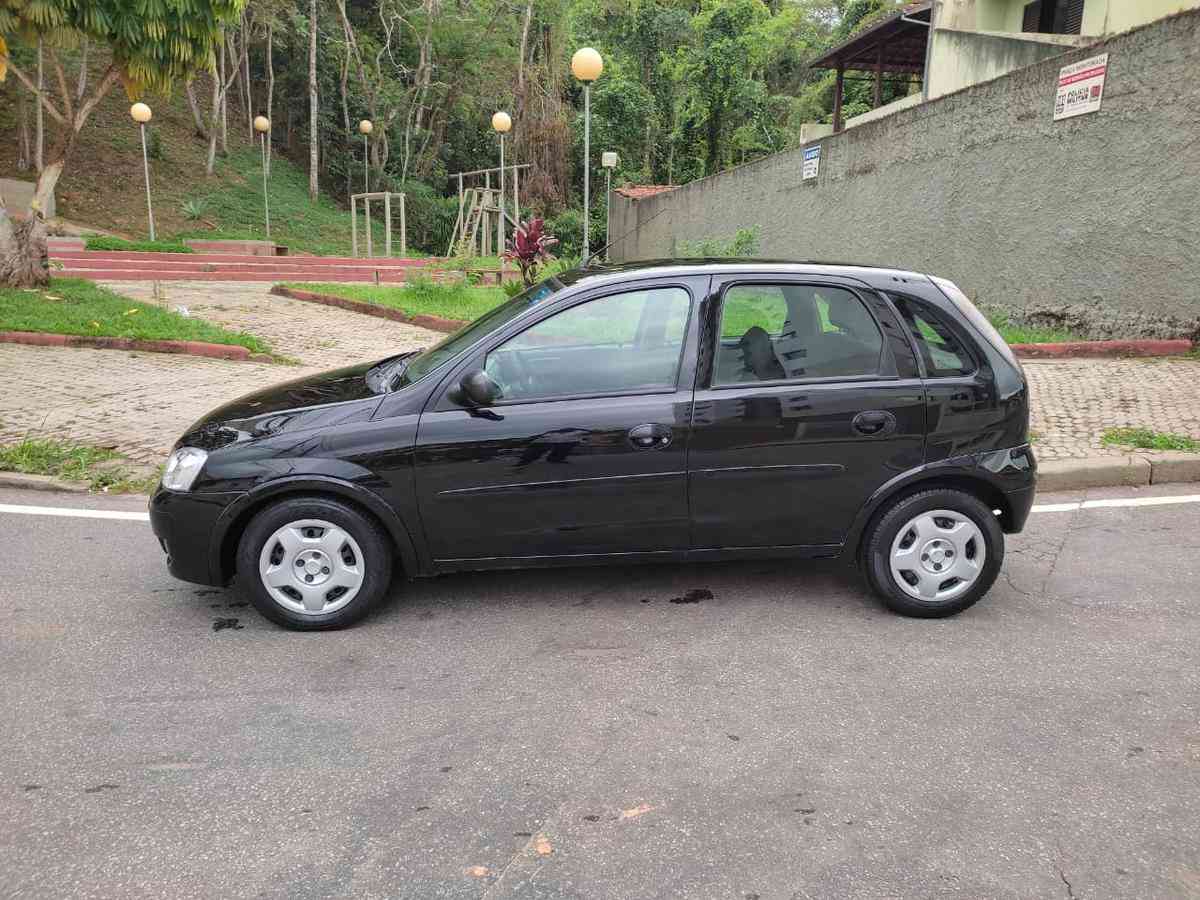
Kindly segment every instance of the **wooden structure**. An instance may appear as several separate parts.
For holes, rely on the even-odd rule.
[[[515,227],[520,220],[519,192],[520,170],[531,168],[530,163],[456,173],[450,177],[457,179],[458,193],[458,213],[447,256],[455,255],[456,248],[469,247],[471,255],[482,256],[498,255],[504,251],[508,225]],[[466,186],[468,178],[478,180],[482,175],[483,185]],[[497,183],[494,188],[492,182],[493,173],[497,174]]]
[[[873,109],[881,106],[884,75],[914,75],[923,80],[926,66],[926,54],[930,28],[931,2],[909,3],[894,14],[865,29],[829,51],[809,65],[814,68],[836,69],[833,117],[833,129],[835,133],[842,131],[844,124],[842,110],[845,80],[869,80],[873,82]],[[870,72],[868,76],[845,76],[846,70]]]
[[[373,238],[371,224],[370,204],[372,200],[383,202],[385,226],[385,257],[392,257],[392,206],[394,199],[399,201],[400,234],[400,253],[402,257],[407,255],[405,194],[389,192],[368,192],[351,195],[352,236],[352,256],[359,257],[357,227],[358,216],[357,207],[361,200],[365,219],[365,255],[369,258],[373,256]]]

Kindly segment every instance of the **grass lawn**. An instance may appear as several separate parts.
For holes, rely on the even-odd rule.
[[[174,238],[265,240],[260,154],[258,149],[241,149],[218,161],[216,178],[197,184],[189,200],[199,214],[198,222],[184,224]],[[307,173],[283,157],[272,159],[269,187],[272,240],[292,250],[321,255],[348,256],[351,251],[350,214],[322,193],[315,203],[309,199]],[[384,246],[383,210],[381,202],[373,202],[371,219],[375,253],[381,253]],[[393,254],[399,255],[399,209],[393,205]],[[359,230],[360,252],[365,252],[364,224],[360,213]],[[426,255],[409,247],[408,255],[418,257]]]
[[[497,287],[470,286],[459,283],[436,283],[425,281],[418,281],[402,286],[380,286],[360,284],[322,283],[291,283],[283,286],[297,289],[331,295],[401,310],[406,313],[432,315],[455,320],[471,321],[507,300],[507,296]]]
[[[149,340],[189,340],[247,347],[253,352],[270,353],[271,349],[265,342],[244,332],[235,332],[198,318],[186,317],[165,308],[131,299],[82,279],[52,278],[47,289],[22,289],[0,288],[0,331],[16,331],[95,336],[109,336]]]
[[[86,482],[92,490],[117,493],[132,492],[150,493],[161,475],[146,472],[146,467],[128,463],[120,454],[110,450],[47,439],[27,439],[18,443],[0,447],[0,471],[53,476],[67,481]]]
[[[992,314],[987,317],[1008,344],[1058,343],[1084,340],[1079,335],[1066,331],[1034,326],[1025,326],[1014,324],[1004,314]]]

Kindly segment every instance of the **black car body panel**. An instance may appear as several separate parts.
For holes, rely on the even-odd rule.
[[[465,343],[425,375],[395,391],[388,384],[399,357],[308,377],[243,397],[204,416],[178,442],[209,451],[204,468],[188,493],[159,489],[151,500],[151,520],[178,578],[217,585],[232,578],[238,538],[254,513],[277,498],[300,493],[335,495],[368,510],[390,534],[405,574],[419,576],[454,570],[660,559],[711,559],[776,555],[854,557],[871,520],[889,499],[929,484],[968,486],[998,510],[1005,531],[1020,531],[1031,506],[1036,465],[1027,443],[1029,396],[1022,371],[975,331],[928,276],[898,270],[812,264],[701,260],[595,267],[566,274],[495,329]],[[552,315],[619,291],[675,287],[691,298],[673,388],[472,406],[455,393],[462,375],[481,367],[489,351]],[[878,371],[869,376],[716,384],[714,359],[722,339],[719,312],[729,286],[759,284],[838,287],[857,298],[882,337]],[[952,377],[933,377],[900,308],[916,304],[944,322],[970,357]]]

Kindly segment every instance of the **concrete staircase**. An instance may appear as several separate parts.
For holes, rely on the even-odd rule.
[[[157,281],[336,282],[403,283],[408,273],[422,269],[431,260],[412,258],[370,258],[279,256],[227,253],[179,253],[90,251],[59,245],[49,247],[50,260],[61,265],[53,274],[94,280]]]

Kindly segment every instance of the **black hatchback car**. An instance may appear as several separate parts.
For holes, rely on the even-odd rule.
[[[362,617],[387,591],[395,568],[409,578],[469,569],[772,557],[841,557],[860,565],[868,583],[890,609],[913,616],[945,616],[969,607],[991,588],[1003,561],[1005,535],[1022,529],[1034,495],[1035,461],[1028,442],[1029,398],[1023,371],[1000,335],[952,283],[922,274],[879,268],[804,263],[703,260],[598,266],[562,274],[529,289],[427,350],[336,370],[245,396],[199,420],[178,442],[150,506],[152,524],[176,578],[218,586],[235,578],[262,614],[293,629],[342,627]]]

